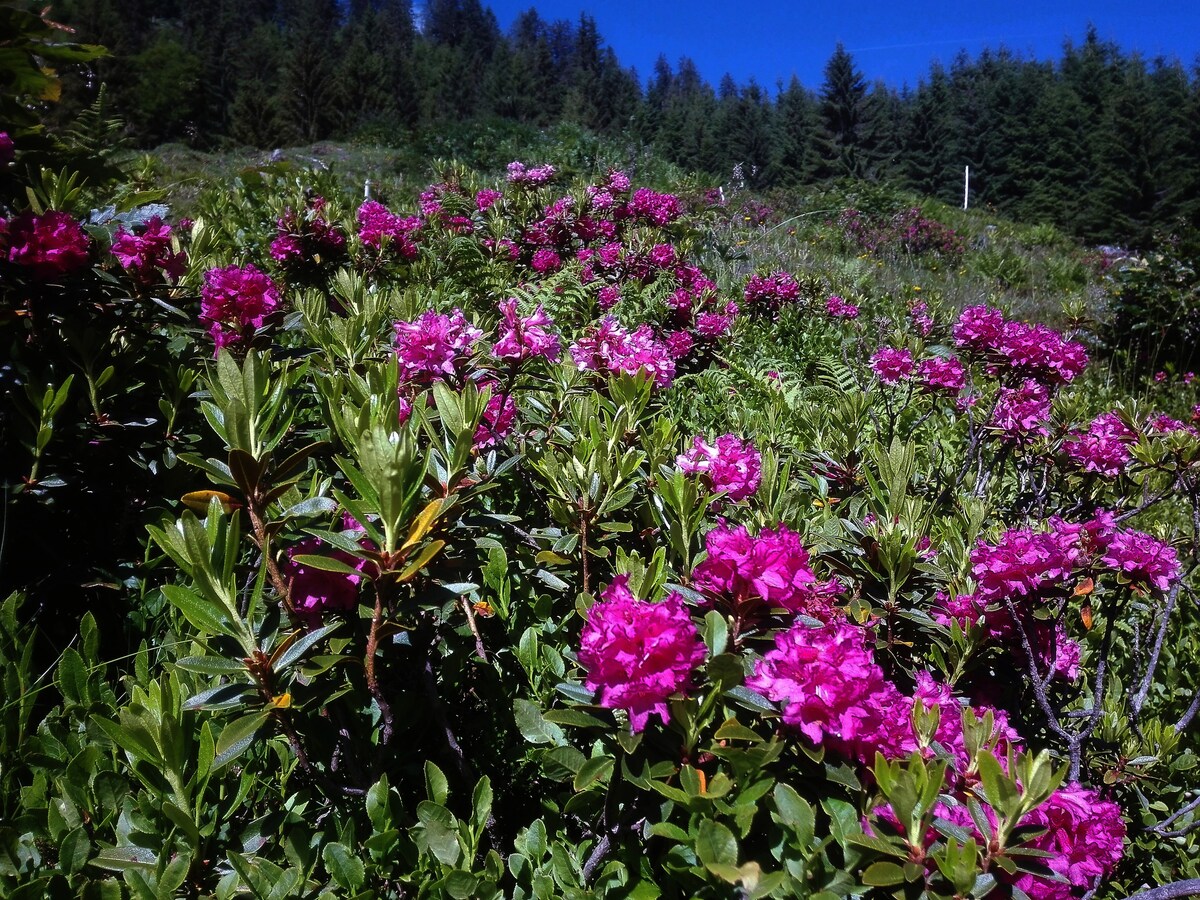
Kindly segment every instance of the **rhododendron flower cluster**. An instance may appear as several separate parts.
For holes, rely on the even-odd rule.
[[[669,720],[667,697],[690,689],[693,671],[704,661],[706,649],[680,595],[672,594],[658,604],[639,600],[629,591],[627,576],[618,576],[601,594],[602,599],[591,607],[580,640],[579,661],[586,670],[586,687],[597,693],[600,706],[628,711],[632,732],[644,731],[651,714],[658,715],[664,724]]]
[[[14,143],[7,132],[0,132],[0,165],[6,165],[15,159],[15,152]]]
[[[1195,428],[1165,414],[1157,414],[1149,417],[1146,423],[1146,431],[1151,434],[1158,435],[1167,435],[1178,432],[1200,437],[1200,432]]]
[[[534,252],[530,264],[533,269],[540,274],[547,274],[558,270],[562,266],[562,261],[560,257],[554,250],[547,248],[540,248]]]
[[[484,382],[478,386],[481,391],[489,387],[492,392],[473,438],[473,445],[476,450],[494,446],[509,436],[513,430],[516,414],[516,404],[511,394],[502,393],[498,384],[494,382]]]
[[[881,348],[874,353],[869,365],[883,384],[895,384],[912,376],[915,367],[911,352],[904,348]]]
[[[1036,598],[1049,590],[1061,589],[1069,582],[1076,568],[1086,557],[1078,535],[1074,531],[1053,528],[1047,531],[1036,531],[1028,529],[1010,530],[1004,533],[996,544],[980,543],[971,554],[972,572],[978,586],[978,597],[984,603],[1018,597]]]
[[[546,330],[554,327],[554,322],[539,303],[533,315],[523,318],[519,316],[517,298],[509,298],[498,304],[503,318],[499,336],[493,347],[493,355],[499,359],[520,362],[539,357],[552,362],[558,361],[562,351],[560,339],[556,332]]]
[[[675,362],[664,345],[656,340],[650,326],[644,324],[631,333],[622,328],[615,318],[610,316],[602,320],[599,326],[592,329],[570,347],[569,352],[577,367],[582,370],[634,374],[645,372],[652,376],[657,387],[669,387],[675,376]]]
[[[479,212],[486,212],[497,202],[503,197],[503,191],[492,189],[484,189],[477,192],[475,198],[476,207]]]
[[[1122,473],[1132,457],[1130,446],[1136,439],[1136,433],[1126,425],[1116,413],[1108,412],[1095,417],[1085,432],[1073,432],[1064,443],[1064,448],[1069,457],[1085,472],[1092,472],[1109,477],[1115,477]]]
[[[1077,784],[1069,784],[1057,790],[1043,803],[1021,819],[1021,826],[1037,825],[1047,828],[1045,833],[1033,839],[1028,846],[1049,853],[1046,864],[1064,880],[1057,882],[1023,873],[1013,884],[1034,900],[1072,900],[1080,890],[1093,890],[1112,872],[1123,857],[1126,828],[1122,820],[1120,806],[1100,798],[1096,791],[1083,788]]]
[[[144,284],[153,284],[163,277],[175,284],[186,272],[188,258],[185,252],[174,252],[172,241],[171,228],[156,215],[130,233],[122,227],[118,228],[112,244],[111,251],[123,268],[132,274],[135,279]]]
[[[960,392],[965,385],[966,375],[964,365],[955,357],[932,357],[921,361],[917,368],[917,377],[926,389],[932,391],[942,391],[953,394]]]
[[[820,626],[798,621],[789,630],[775,635],[775,647],[764,655],[745,685],[781,706],[784,722],[804,735],[816,745],[829,745],[846,757],[867,764],[873,762],[877,751],[889,759],[903,758],[920,749],[929,757],[936,751],[933,746],[922,746],[914,727],[914,710],[918,702],[926,710],[936,707],[940,714],[931,739],[961,774],[970,767],[962,725],[963,704],[953,697],[950,688],[935,681],[927,672],[919,672],[913,696],[905,695],[884,675],[865,639],[867,630],[839,618]],[[1009,727],[1004,713],[994,710],[993,737],[1003,747],[1020,745],[1019,736]],[[972,711],[981,717],[987,708]]]
[[[1046,424],[1050,418],[1051,398],[1046,387],[1034,379],[1026,379],[1017,387],[1001,386],[990,424],[1007,441],[1020,444],[1047,434]]]
[[[1035,380],[1044,385],[1051,386],[1070,382],[1087,366],[1088,355],[1082,344],[1064,339],[1060,333],[1043,325],[1006,320],[1001,311],[980,304],[964,310],[954,328],[955,342],[959,347],[982,357],[998,375],[1011,374],[1014,378]]]
[[[507,180],[510,184],[534,187],[546,184],[552,180],[557,172],[553,165],[545,165],[534,167],[529,167],[518,161],[513,161],[507,165]]]
[[[10,262],[28,268],[36,279],[46,280],[76,272],[87,265],[90,243],[90,239],[79,223],[67,213],[56,210],[48,210],[40,215],[26,212],[7,222],[8,258]]]
[[[223,347],[240,343],[249,339],[251,331],[262,327],[267,317],[280,307],[279,289],[271,278],[252,264],[244,267],[230,266],[210,270],[206,272],[201,290],[201,321],[207,322],[218,351]]]
[[[828,315],[834,318],[855,319],[859,316],[860,310],[858,306],[850,303],[838,295],[831,295],[827,298],[826,305],[826,311]]]
[[[1115,527],[1111,514],[1101,513],[1089,522],[1077,525],[1052,516],[1046,530],[1020,529],[1006,531],[996,544],[981,541],[970,556],[980,601],[985,604],[1010,598],[1042,598],[1071,586],[1076,576],[1093,571],[1110,570],[1141,589],[1169,590],[1181,572],[1177,552],[1170,545],[1142,532]]]
[[[285,267],[317,264],[339,260],[346,253],[346,238],[338,227],[329,223],[321,214],[326,204],[324,198],[316,197],[309,202],[306,210],[301,215],[289,208],[282,217],[277,220],[277,234],[270,247],[270,256]]]
[[[283,575],[289,584],[289,593],[292,605],[303,624],[310,629],[320,628],[325,612],[348,612],[355,609],[363,575],[329,571],[299,563],[294,557],[302,555],[319,555],[324,543],[316,538],[309,538],[290,548],[280,567]],[[325,555],[355,569],[360,573],[365,571],[367,562],[341,550],[335,549]]]
[[[718,437],[714,444],[707,444],[700,435],[693,438],[693,448],[677,457],[676,463],[684,473],[701,475],[708,487],[715,492],[724,492],[732,501],[741,501],[757,492],[761,477],[761,456],[749,441],[744,442],[731,433]]]
[[[864,630],[842,620],[817,627],[800,621],[775,636],[775,646],[756,664],[755,673],[745,682],[748,688],[781,705],[784,723],[802,733],[815,744],[820,745],[831,737],[844,745],[852,744],[874,733],[879,723],[868,709],[873,697],[884,694],[889,684],[863,641]]]
[[[740,606],[748,600],[762,600],[767,606],[824,620],[832,617],[835,598],[842,588],[837,580],[819,581],[810,566],[810,558],[797,533],[781,524],[777,529],[765,529],[753,538],[744,526],[730,527],[722,522],[705,535],[707,558],[693,571],[693,582],[699,588],[719,598],[725,598]]]
[[[760,310],[774,315],[778,313],[783,306],[795,303],[800,299],[800,287],[793,276],[786,272],[779,271],[768,275],[752,275],[748,280],[743,293],[745,302],[750,310]]]
[[[1142,532],[1120,530],[1110,536],[1101,539],[1102,546],[1100,560],[1104,566],[1118,573],[1124,579],[1141,588],[1152,587],[1163,592],[1169,591],[1173,583],[1179,576],[1181,569],[1176,550],[1171,546]]]
[[[414,259],[419,252],[414,240],[415,235],[421,226],[421,219],[415,216],[409,217],[402,217],[390,212],[386,207],[375,201],[367,201],[358,209],[359,237],[364,245],[376,250],[387,248],[398,254],[405,259]]]
[[[395,345],[400,368],[400,380],[407,383],[428,384],[456,374],[458,361],[473,355],[475,344],[484,334],[468,322],[460,309],[454,308],[448,316],[429,309],[412,322],[397,322],[394,326],[396,336]]]
[[[642,220],[661,227],[669,224],[681,216],[684,211],[682,201],[675,195],[658,193],[647,188],[638,188],[632,195],[620,213],[624,216]]]

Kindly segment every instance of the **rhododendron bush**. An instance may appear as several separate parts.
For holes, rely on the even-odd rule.
[[[483,176],[447,166],[421,194],[355,201],[328,177],[288,172],[206,192],[191,223],[139,201],[101,222],[103,183],[83,194],[24,192],[23,132],[13,133],[1,232],[8,524],[25,558],[4,567],[16,590],[0,610],[0,660],[5,670],[0,881],[6,896],[719,897],[869,896],[1116,897],[1195,876],[1196,597],[1200,442],[1183,409],[1115,395],[1093,380],[1087,333],[1029,322],[994,305],[913,307],[816,273],[744,268],[708,207],[613,167],[573,181],[560,166],[525,159]],[[32,570],[48,560],[42,541],[71,573],[91,565],[80,604]],[[830,350],[817,356],[791,340],[800,331]]]

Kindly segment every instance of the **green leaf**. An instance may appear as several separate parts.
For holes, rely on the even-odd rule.
[[[352,575],[362,575],[361,571],[339,559],[329,556],[313,554],[298,554],[290,557],[291,562],[304,567],[341,574]]]
[[[885,887],[900,884],[906,880],[903,868],[897,864],[885,861],[880,861],[872,864],[863,872],[862,879],[864,884],[874,886]]]
[[[267,709],[243,717],[225,725],[217,741],[211,772],[216,773],[242,754],[253,744],[255,736],[266,722],[270,714]]]
[[[363,863],[351,853],[350,849],[340,843],[333,842],[325,845],[322,851],[322,859],[328,872],[334,881],[345,890],[355,891],[365,882],[365,871]]]
[[[306,633],[298,632],[289,639],[290,643],[285,644],[286,648],[277,658],[272,659],[272,668],[277,672],[282,672],[299,660],[314,646],[340,626],[336,622]]]
[[[247,672],[245,662],[239,659],[229,659],[222,657],[205,655],[184,657],[174,661],[176,666],[186,671],[209,675],[227,675]]]
[[[714,865],[736,866],[738,853],[737,842],[732,832],[723,825],[708,819],[702,819],[697,828],[695,850],[699,861],[711,870]]]
[[[582,792],[598,781],[606,781],[611,774],[615,761],[611,756],[589,758],[575,775],[573,786],[576,792]]]
[[[59,865],[69,876],[81,871],[87,863],[91,848],[90,842],[84,826],[80,825],[67,833],[58,844]]]
[[[81,655],[71,647],[63,651],[56,675],[56,682],[64,698],[74,704],[86,705],[89,701],[88,678],[87,669]]]
[[[779,821],[794,831],[801,846],[806,847],[812,843],[815,835],[815,813],[811,805],[788,784],[778,782],[773,792],[776,814]]]
[[[175,585],[166,585],[161,588],[163,593],[171,603],[179,609],[190,624],[203,634],[218,634],[235,638],[239,636],[237,632],[228,621],[223,610],[186,588]]]
[[[427,798],[434,803],[440,805],[445,803],[449,792],[448,781],[442,770],[431,761],[427,760],[424,767]]]
[[[534,744],[552,743],[558,745],[565,744],[565,738],[561,729],[556,725],[547,721],[543,716],[539,707],[535,704],[527,700],[519,698],[514,701],[514,715],[517,726],[527,741]]]

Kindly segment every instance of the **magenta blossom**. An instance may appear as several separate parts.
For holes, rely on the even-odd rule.
[[[1108,538],[1100,559],[1103,565],[1117,572],[1120,578],[1125,579],[1139,589],[1154,588],[1163,592],[1169,591],[1180,573],[1180,565],[1176,551],[1173,547],[1142,532],[1119,530]]]
[[[877,729],[876,719],[867,708],[874,699],[889,693],[898,694],[875,661],[863,638],[864,630],[845,621],[835,621],[819,627],[800,622],[775,636],[775,646],[756,665],[754,675],[745,681],[748,688],[781,705],[784,723],[800,731],[818,747],[831,738],[843,744],[854,744]]]
[[[516,414],[516,403],[511,395],[500,392],[499,385],[493,382],[486,382],[479,385],[479,389],[491,388],[492,392],[475,433],[473,446],[476,451],[494,446],[509,436],[513,430]]]
[[[559,336],[546,328],[554,328],[554,322],[539,303],[532,316],[522,318],[518,315],[516,298],[509,298],[498,304],[503,318],[499,337],[493,347],[493,355],[499,359],[520,362],[539,357],[555,363],[560,357],[562,350]]]
[[[829,316],[834,318],[851,319],[856,319],[860,313],[859,307],[848,302],[838,295],[831,295],[827,298],[826,305],[826,311]]]
[[[420,217],[400,217],[391,212],[381,204],[375,201],[367,201],[358,210],[359,237],[364,245],[376,250],[381,250],[387,247],[405,259],[414,259],[419,251],[413,240],[421,225]]]
[[[8,257],[10,262],[30,269],[34,277],[42,281],[76,272],[87,265],[90,239],[78,222],[67,213],[55,210],[48,210],[39,216],[28,211],[7,222],[8,238]]]
[[[965,385],[966,376],[964,367],[960,361],[953,357],[932,357],[921,361],[917,369],[917,377],[927,391],[940,391],[956,395]]]
[[[610,316],[602,320],[598,328],[593,328],[570,347],[569,352],[578,369],[589,371],[605,371],[635,375],[644,372],[653,378],[656,386],[662,388],[669,387],[675,376],[675,362],[665,346],[655,339],[650,326],[644,324],[631,333],[622,328],[615,318]]]
[[[693,448],[677,457],[676,463],[682,471],[688,474],[700,475],[711,491],[725,493],[732,501],[742,501],[757,492],[761,477],[761,456],[749,441],[744,442],[731,433],[717,438],[715,444],[708,444],[699,436],[693,437]]]
[[[914,371],[914,362],[911,352],[904,348],[885,348],[876,351],[870,362],[871,367],[882,383],[891,385],[910,378]]]
[[[201,294],[201,321],[209,323],[209,330],[218,351],[225,346],[247,342],[253,330],[262,327],[267,317],[278,309],[280,302],[279,289],[271,278],[252,264],[244,267],[232,266],[212,269],[205,273]]]
[[[474,345],[482,336],[482,332],[467,321],[460,309],[454,308],[449,315],[439,314],[432,310],[428,310],[412,322],[397,322],[394,326],[401,381],[428,384],[457,373],[456,363],[474,353]]]
[[[1073,432],[1064,443],[1064,449],[1070,458],[1085,472],[1092,472],[1108,477],[1115,477],[1123,473],[1132,456],[1130,446],[1136,439],[1136,435],[1120,418],[1116,413],[1109,412],[1098,415],[1084,432]]]
[[[172,283],[176,283],[185,274],[187,266],[187,254],[181,251],[177,253],[173,250],[171,227],[155,216],[131,233],[119,227],[113,241],[111,251],[123,268],[128,271],[142,284],[152,284],[164,277]]]
[[[1027,379],[1018,387],[1001,387],[990,425],[999,432],[1003,439],[1012,443],[1024,443],[1036,437],[1047,435],[1046,424],[1050,418],[1051,400],[1047,388],[1034,379]]]
[[[308,538],[288,550],[287,557],[281,565],[282,572],[289,585],[289,594],[293,608],[300,619],[310,630],[320,627],[324,614],[328,612],[348,612],[355,609],[363,575],[334,572],[302,564],[294,559],[300,555],[319,555],[324,544],[318,538]],[[362,573],[367,567],[367,562],[341,550],[334,549],[326,555]]]
[[[658,715],[665,725],[669,719],[667,700],[672,694],[689,691],[694,670],[704,661],[706,650],[680,596],[674,593],[658,604],[639,600],[627,589],[628,576],[618,576],[601,594],[602,599],[589,609],[587,623],[583,629],[578,659],[587,672],[585,683],[588,689],[598,693],[600,706],[628,711],[632,732],[644,731],[651,714]]]
[[[1077,784],[1070,784],[1054,792],[1044,803],[1027,814],[1020,824],[1042,826],[1048,830],[1025,845],[1052,854],[1045,862],[1062,881],[1052,881],[1031,875],[1020,875],[1014,885],[1034,900],[1072,900],[1078,890],[1090,891],[1112,872],[1123,857],[1126,829],[1118,805],[1100,798],[1095,791],[1083,788]]]
[[[0,132],[0,165],[6,165],[15,159],[15,152],[14,143],[7,132]]]
[[[825,582],[818,580],[810,565],[810,558],[797,533],[782,525],[775,529],[763,529],[759,535],[751,537],[744,525],[733,528],[721,523],[705,535],[707,558],[693,571],[693,581],[697,587],[735,606],[757,599],[770,607],[825,620],[832,617],[835,597],[842,589],[835,578]]]

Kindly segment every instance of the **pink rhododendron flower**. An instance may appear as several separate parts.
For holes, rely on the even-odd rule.
[[[963,310],[953,330],[956,345],[981,353],[993,348],[998,344],[1004,325],[1004,314],[999,310],[983,305],[978,305]]]
[[[1181,432],[1195,436],[1200,436],[1195,428],[1165,414],[1159,414],[1150,417],[1147,421],[1146,426],[1147,432],[1157,435],[1166,435],[1177,432]]]
[[[547,248],[542,248],[535,251],[532,257],[530,265],[537,272],[541,274],[551,273],[556,271],[562,266],[562,261],[560,257],[554,250]]]
[[[171,237],[171,228],[157,216],[150,219],[131,234],[119,226],[112,244],[111,251],[123,268],[128,271],[142,284],[151,284],[164,277],[174,284],[186,273],[187,256],[184,252],[174,253]]]
[[[1001,387],[990,425],[999,431],[1005,440],[1015,443],[1023,443],[1035,437],[1047,435],[1046,424],[1050,417],[1051,401],[1048,390],[1036,380],[1027,379],[1018,387]]]
[[[649,254],[649,258],[652,264],[656,267],[662,269],[670,268],[676,262],[676,252],[674,247],[669,244],[658,244],[653,247]]]
[[[779,271],[768,275],[752,275],[748,280],[743,293],[744,299],[750,310],[763,310],[775,316],[783,306],[797,302],[800,298],[800,288],[794,277],[786,272]]]
[[[303,623],[311,630],[320,627],[325,612],[349,612],[355,608],[363,575],[333,572],[303,565],[293,558],[298,555],[327,555],[363,573],[368,563],[338,549],[322,554],[323,542],[316,538],[308,538],[289,549],[280,567],[289,584],[289,594],[293,607]]]
[[[658,226],[664,226],[672,222],[683,214],[683,205],[678,197],[670,194],[661,194],[646,188],[639,188],[634,192],[625,206],[624,214],[635,219],[641,219]]]
[[[673,359],[681,359],[689,354],[695,346],[695,342],[691,334],[686,331],[679,330],[671,332],[666,335],[664,343],[669,354]]]
[[[509,298],[498,304],[503,318],[499,337],[492,348],[495,358],[520,362],[539,357],[555,363],[560,357],[562,350],[559,336],[546,328],[553,328],[554,322],[539,303],[532,316],[521,318],[518,313],[516,298]]]
[[[741,501],[757,492],[761,477],[761,456],[749,441],[744,442],[731,433],[718,438],[714,444],[708,444],[699,436],[694,437],[692,449],[677,457],[676,463],[684,473],[701,475],[711,491],[725,492],[732,501]]]
[[[6,165],[15,159],[15,152],[14,143],[7,132],[0,132],[0,165]]]
[[[498,190],[490,189],[483,189],[476,193],[475,201],[477,210],[484,213],[503,197],[503,192]]]
[[[740,604],[756,598],[771,607],[824,620],[831,617],[835,595],[842,590],[835,578],[825,582],[819,581],[811,569],[809,555],[802,545],[798,534],[781,524],[777,529],[764,529],[755,537],[750,536],[745,526],[731,528],[722,522],[705,535],[707,558],[693,571],[693,583],[700,589]]]
[[[300,214],[289,208],[282,217],[277,220],[277,237],[272,241],[269,252],[272,258],[286,267],[309,266],[337,260],[346,253],[346,238],[338,226],[330,224],[321,213],[325,206],[325,200],[319,196],[310,200],[306,209]]]
[[[608,311],[621,300],[621,291],[619,286],[615,285],[607,285],[599,289],[598,296],[598,304],[601,311]]]
[[[635,374],[646,372],[652,376],[657,387],[668,387],[675,377],[675,362],[664,345],[656,340],[650,327],[644,324],[631,333],[622,328],[614,317],[606,317],[599,325],[573,344],[569,350],[572,359],[580,370]]]
[[[698,336],[707,340],[714,340],[728,334],[740,310],[734,302],[728,302],[721,313],[711,309],[700,312],[695,318],[695,331]]]
[[[528,167],[517,160],[508,164],[507,169],[507,179],[510,184],[534,187],[541,186],[552,180],[556,173],[555,167],[551,165],[546,165],[535,167]]]
[[[1085,472],[1092,472],[1109,477],[1121,475],[1133,455],[1129,445],[1136,440],[1136,435],[1120,418],[1116,413],[1108,412],[1096,417],[1085,432],[1073,432],[1064,443],[1064,448],[1070,458]]]
[[[970,555],[973,575],[978,585],[978,597],[985,604],[1010,597],[1038,597],[1046,591],[1061,588],[1069,581],[1077,565],[1086,558],[1078,534],[1064,529],[1041,531],[1023,529],[1006,531],[995,545],[981,542]]]
[[[414,259],[419,252],[413,239],[421,224],[420,217],[401,217],[394,214],[381,204],[375,201],[367,201],[358,210],[359,236],[364,245],[377,250],[387,247],[406,259]]]
[[[897,384],[900,380],[910,378],[914,370],[914,361],[910,351],[903,348],[881,348],[873,354],[870,363],[872,369],[883,384]]]
[[[965,385],[966,374],[962,363],[956,358],[931,357],[920,362],[917,369],[917,377],[925,388],[932,391],[943,391],[948,393],[957,394]]]
[[[401,381],[429,384],[455,374],[458,361],[474,353],[474,345],[482,336],[482,332],[467,321],[460,309],[454,308],[449,315],[439,314],[432,310],[428,310],[412,322],[395,322],[397,356],[399,361]]]
[[[1045,864],[1064,880],[1054,881],[1023,873],[1013,883],[1033,900],[1072,900],[1078,891],[1092,890],[1112,872],[1123,857],[1126,828],[1122,820],[1120,807],[1110,801],[1102,800],[1098,794],[1077,784],[1070,784],[1056,791],[1041,805],[1022,818],[1020,825],[1040,825],[1048,830],[1030,842],[1026,846],[1051,853]]]
[[[494,446],[509,436],[513,429],[516,413],[516,404],[513,397],[500,392],[499,385],[493,382],[479,384],[480,390],[490,387],[492,392],[474,436],[474,448],[478,450]]]
[[[819,627],[797,621],[789,630],[776,634],[774,647],[756,665],[754,675],[746,680],[746,687],[781,705],[784,723],[800,731],[818,747],[830,738],[851,746],[876,728],[877,722],[867,708],[873,699],[892,692],[898,696],[896,689],[884,676],[863,639],[863,629],[843,621],[835,621]]]
[[[601,594],[602,599],[588,610],[588,621],[582,632],[578,660],[587,671],[585,683],[588,689],[599,693],[600,706],[628,711],[632,732],[643,732],[651,714],[658,715],[664,724],[670,719],[666,701],[672,694],[689,691],[694,670],[704,661],[706,650],[680,596],[674,593],[658,604],[635,599],[627,587],[628,576],[618,576]]]
[[[1180,565],[1176,551],[1173,547],[1144,533],[1131,530],[1119,530],[1108,538],[1100,559],[1101,563],[1125,577],[1134,585],[1141,588],[1152,587],[1163,592],[1168,592],[1180,573]]]
[[[30,269],[35,279],[46,280],[75,272],[87,266],[90,239],[78,222],[67,213],[56,210],[48,210],[41,215],[25,212],[7,222],[8,256],[10,262]]]
[[[964,310],[954,328],[955,341],[958,346],[983,357],[995,367],[1007,367],[1018,378],[1034,379],[1047,386],[1071,382],[1087,365],[1088,355],[1082,344],[1064,339],[1060,333],[1043,325],[1006,320],[999,310],[981,305]]]
[[[218,351],[225,346],[240,343],[248,339],[251,331],[262,327],[267,317],[278,309],[280,302],[279,289],[271,278],[253,265],[242,267],[232,266],[212,269],[205,273],[201,294],[201,321],[209,323],[209,331],[215,342]]]
[[[859,307],[848,302],[838,295],[831,295],[827,298],[826,305],[826,313],[833,318],[856,319],[860,313]]]

